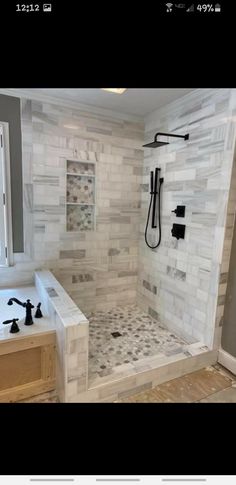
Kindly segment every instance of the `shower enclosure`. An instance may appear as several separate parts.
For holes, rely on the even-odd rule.
[[[114,113],[83,111],[79,108],[21,97],[23,158],[25,253],[14,254],[14,268],[2,268],[1,285],[10,286],[32,282],[35,270],[51,271],[56,279],[45,278],[45,297],[49,300],[52,310],[57,308],[58,352],[64,373],[62,382],[67,384],[67,400],[115,401],[124,392],[135,392],[144,386],[151,387],[161,382],[216,362],[221,338],[222,310],[225,288],[223,282],[228,270],[225,253],[223,258],[223,241],[230,242],[230,219],[226,219],[229,188],[234,155],[235,131],[233,112],[236,106],[235,91],[230,89],[199,90],[147,116],[145,122]],[[159,241],[159,215],[161,224],[161,238],[159,246],[150,250],[145,241],[145,231],[150,201],[155,195],[156,203],[151,205],[147,236],[148,245],[155,247]],[[142,146],[153,140],[159,149]],[[153,171],[153,191],[150,185],[150,175]],[[230,218],[235,215],[230,204]],[[61,322],[63,312],[67,323]]]
[[[77,248],[68,252],[65,248],[61,253],[62,259],[66,256],[79,259],[73,268],[54,269],[53,273],[62,284],[84,316],[88,357],[87,365],[83,369],[87,384],[83,391],[87,399],[92,399],[94,391],[97,400],[111,400],[111,389],[118,389],[115,394],[117,399],[127,392],[132,393],[166,380],[216,362],[216,353],[197,332],[189,331],[183,305],[188,304],[183,294],[186,288],[186,274],[187,264],[184,254],[186,243],[184,239],[185,224],[172,224],[176,217],[182,218],[182,222],[186,222],[185,206],[180,205],[174,210],[175,202],[182,203],[181,197],[173,199],[172,205],[165,206],[164,201],[169,191],[168,172],[162,162],[168,154],[166,147],[167,142],[160,142],[156,140],[158,133],[155,137],[155,147],[160,146],[157,168],[156,154],[147,155],[149,164],[143,168],[141,157],[136,168],[136,186],[134,177],[126,175],[134,170],[129,169],[123,159],[114,157],[113,162],[119,162],[117,166],[83,161],[75,158],[63,161],[66,168],[67,231],[80,239]],[[100,210],[99,205],[105,191],[109,189],[109,208]],[[129,199],[118,200],[115,194],[116,190],[125,185]],[[172,267],[172,258],[167,255],[173,251],[182,258]],[[149,261],[149,247],[156,256],[151,268]],[[140,184],[143,170],[146,183],[150,173],[150,184]],[[187,142],[189,135],[167,135],[182,139]],[[162,280],[163,264],[168,260],[164,279]],[[164,237],[163,242],[161,222],[162,210],[164,217],[163,231]],[[84,250],[85,242],[92,247],[94,251]],[[162,169],[168,184],[163,183],[165,177],[159,177]],[[140,230],[145,237],[146,246],[139,234]],[[184,228],[182,240],[180,235],[180,227]],[[105,240],[102,232],[105,227],[107,232]],[[179,149],[183,151],[183,145],[178,140]],[[88,208],[93,216],[92,220],[87,214]],[[187,298],[191,301],[194,297],[192,292]],[[144,257],[148,267],[142,266]],[[174,317],[170,320],[171,311],[175,312]],[[150,200],[146,199],[150,188]],[[200,312],[204,305],[199,303]],[[75,399],[85,399],[82,395]],[[149,242],[149,238],[157,240]],[[104,394],[97,390],[103,390]],[[111,181],[106,183],[107,178]]]

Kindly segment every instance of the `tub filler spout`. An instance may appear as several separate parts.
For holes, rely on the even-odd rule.
[[[34,308],[34,304],[33,306],[28,298],[26,302],[22,302],[18,300],[19,299],[12,297],[14,298],[10,298],[8,302],[8,305],[13,305],[13,301],[14,302],[25,308],[26,308],[26,310],[25,325],[31,325],[34,323],[32,317],[32,308]]]

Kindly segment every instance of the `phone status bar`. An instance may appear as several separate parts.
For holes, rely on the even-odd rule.
[[[169,17],[182,15],[187,16],[192,16],[196,15],[207,16],[211,15],[212,16],[219,17],[222,13],[226,13],[226,9],[222,4],[217,2],[211,3],[194,3],[190,1],[184,3],[180,2],[179,3],[167,2],[163,1],[155,5],[155,9],[157,9],[160,14]],[[18,16],[30,16],[30,14],[36,16],[41,16],[41,14],[46,17],[52,17],[54,13],[58,13],[73,12],[73,7],[69,8],[68,6],[65,10],[63,4],[35,2],[36,3],[16,3],[12,5],[15,11]],[[230,13],[229,7],[226,8]]]
[[[162,12],[168,14],[172,15],[179,14],[191,14],[220,14],[223,12],[223,8],[222,4],[218,3],[193,3],[189,2],[185,3],[174,3],[170,2],[160,4]]]

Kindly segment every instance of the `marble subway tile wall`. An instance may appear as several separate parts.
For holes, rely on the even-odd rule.
[[[234,146],[234,151],[233,164],[227,209],[227,215],[226,219],[223,249],[220,271],[220,275],[218,283],[218,295],[216,313],[216,327],[214,339],[214,344],[215,348],[219,348],[220,344],[221,344],[222,330],[224,323],[224,312],[226,301],[226,294],[230,261],[232,243],[234,231],[236,211],[236,146]],[[236,121],[236,90],[234,90],[231,97],[232,115],[228,118],[231,123]]]
[[[28,99],[22,99],[23,176],[24,180],[24,216],[25,250],[24,254],[14,254],[14,267],[1,270],[1,286],[13,286],[17,284],[33,282],[34,270],[45,268],[51,270],[84,313],[96,309],[103,309],[136,302],[139,226],[141,194],[140,187],[143,162],[143,149],[144,127],[143,123],[84,111]],[[76,168],[72,161],[84,161],[84,171],[90,173],[89,169],[95,165],[96,183],[95,218],[95,230],[74,232],[66,223],[66,203],[67,199],[66,184],[67,160],[71,161],[69,167],[73,173]],[[71,125],[78,128],[72,130]]]
[[[234,202],[229,205],[229,214],[227,209],[235,143],[236,98],[234,89],[199,89],[179,100],[147,116],[145,126],[145,143],[152,141],[155,133],[159,131],[180,134],[190,133],[189,142],[179,139],[169,138],[170,145],[155,149],[145,149],[142,185],[142,193],[139,258],[138,301],[142,308],[155,318],[159,319],[169,327],[185,335],[189,335],[212,347],[216,341],[215,324],[219,325],[225,288],[224,278],[228,262],[222,264],[223,258],[223,245],[226,236],[225,250],[227,253],[232,235],[232,215],[235,211]],[[157,166],[161,168],[161,174],[164,178],[162,202],[162,243],[156,250],[149,249],[145,244],[144,235],[149,199],[149,182],[150,172]],[[178,240],[171,235],[172,223],[186,224],[185,239]],[[178,218],[171,212],[178,205],[186,205],[185,218]],[[149,240],[153,245],[156,235],[150,229]],[[218,300],[219,284],[221,280],[220,299]]]

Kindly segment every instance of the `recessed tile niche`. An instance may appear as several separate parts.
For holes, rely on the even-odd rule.
[[[72,231],[76,232],[94,230],[95,228],[95,164],[79,161],[73,161],[67,160],[66,187],[67,192],[66,199],[66,217],[67,231]]]

